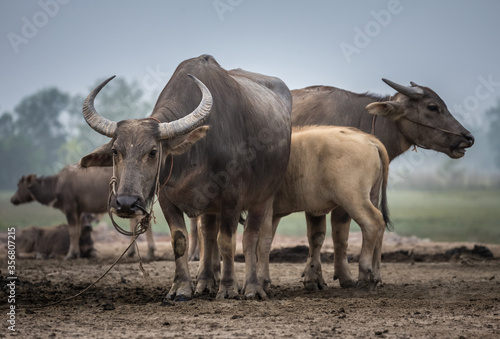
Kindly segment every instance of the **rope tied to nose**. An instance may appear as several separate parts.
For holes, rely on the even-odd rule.
[[[134,244],[139,258],[139,266],[145,278],[149,277],[143,267],[143,263],[136,240],[139,236],[147,231],[150,226],[151,218],[156,224],[156,219],[154,215],[153,206],[158,200],[159,192],[165,187],[171,176],[173,168],[173,155],[170,154],[171,160],[171,164],[169,174],[165,182],[160,187],[160,180],[162,152],[162,146],[160,142],[159,151],[158,163],[153,200],[149,212],[140,206],[136,205],[143,213],[144,217],[139,220],[132,232],[127,231],[120,227],[114,220],[112,215],[110,205],[112,195],[116,196],[116,189],[117,179],[115,171],[115,160],[113,155],[113,173],[109,185],[108,208],[108,213],[112,223],[116,230],[121,234],[133,237],[130,243],[120,256],[115,261],[100,277],[84,289],[75,295],[65,298],[53,303],[37,306],[26,307],[26,309],[35,309],[44,308],[57,305],[65,301],[69,301],[77,298],[95,285],[108,274]],[[150,119],[156,120],[160,123],[158,119],[150,117]]]

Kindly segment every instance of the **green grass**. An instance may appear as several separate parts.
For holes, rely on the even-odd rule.
[[[500,243],[500,190],[444,191],[406,191],[388,191],[388,201],[395,232],[402,235],[415,235],[422,238],[429,238],[436,241],[465,241],[491,243]],[[12,226],[25,227],[31,225],[54,225],[65,222],[65,216],[57,210],[41,205],[35,202],[18,206],[14,206],[9,202],[12,192],[0,192],[0,231]],[[306,234],[305,218],[303,213],[296,213],[282,219],[277,233],[288,235],[302,236]],[[155,213],[158,223],[152,227],[158,232],[168,232],[168,227],[160,208],[156,204]],[[128,223],[122,221],[118,223],[124,228],[128,228]],[[354,222],[350,230],[360,230]],[[104,220],[109,221],[107,215]],[[330,225],[327,230],[330,234]]]

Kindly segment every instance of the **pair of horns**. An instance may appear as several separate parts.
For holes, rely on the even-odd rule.
[[[196,83],[202,93],[202,98],[200,103],[196,109],[188,115],[180,119],[170,122],[160,123],[159,127],[160,133],[160,139],[165,139],[184,134],[193,130],[202,123],[211,110],[212,104],[212,97],[210,92],[206,86],[199,80],[194,75],[188,74]],[[86,98],[83,105],[83,116],[90,127],[99,133],[112,138],[116,137],[117,122],[109,120],[99,115],[94,107],[94,102],[95,98],[102,88],[116,76],[112,76],[96,87]]]
[[[417,99],[421,97],[424,93],[423,89],[413,82],[409,83],[413,86],[407,86],[401,85],[387,79],[383,78],[382,81],[383,81],[388,85],[400,93],[405,95],[413,99]]]

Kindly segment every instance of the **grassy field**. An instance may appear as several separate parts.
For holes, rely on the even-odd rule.
[[[413,235],[438,241],[467,241],[491,243],[500,243],[500,190],[460,191],[398,191],[388,191],[389,205],[395,232],[402,235]],[[42,226],[59,224],[65,222],[65,218],[61,212],[41,205],[35,202],[14,207],[9,200],[13,192],[0,192],[0,231],[12,226],[24,227],[31,225],[38,225]],[[306,235],[305,219],[303,213],[297,213],[282,219],[277,233],[288,235]],[[153,226],[156,232],[168,232],[168,227],[158,205],[155,209],[158,223]],[[358,226],[353,223],[351,230],[359,230]],[[128,223],[121,222],[124,228],[128,227]]]

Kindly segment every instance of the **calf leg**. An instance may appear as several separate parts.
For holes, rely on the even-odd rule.
[[[373,263],[378,261],[375,255],[375,249],[383,236],[385,224],[381,212],[370,203],[365,203],[363,208],[350,214],[352,215],[354,219],[361,227],[363,240],[362,241],[362,247],[359,262],[359,268],[358,287],[372,289],[377,285],[378,281],[374,273]]]
[[[81,220],[80,215],[75,212],[68,212],[66,216],[68,223],[68,228],[70,243],[68,252],[64,259],[67,260],[78,258],[80,257],[80,249],[79,244],[81,232]]]
[[[356,281],[352,276],[348,266],[347,253],[348,241],[351,219],[348,213],[343,208],[339,206],[331,212],[331,219],[332,235],[334,246],[334,280],[338,279],[342,288],[351,288],[356,286]]]
[[[217,236],[216,215],[202,215],[199,219],[197,230],[200,236],[200,259],[195,292],[196,295],[204,294],[205,292],[212,293],[216,293],[216,286],[217,282],[214,270],[213,255],[216,246]]]
[[[321,249],[324,242],[326,231],[326,215],[318,216],[314,216],[306,212],[307,234],[309,245],[309,252],[305,268],[302,274],[304,287],[309,290],[321,290],[326,288],[327,284],[326,284],[322,275],[322,271],[320,255]]]

